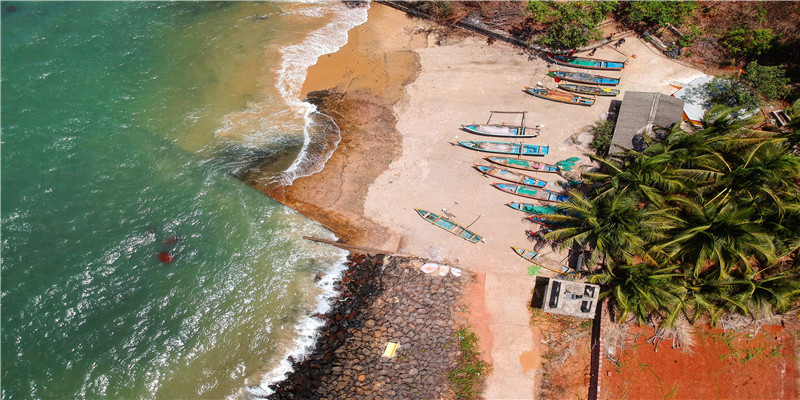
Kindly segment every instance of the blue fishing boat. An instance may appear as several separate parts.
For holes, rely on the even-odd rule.
[[[516,184],[494,183],[491,185],[502,191],[524,197],[550,202],[561,202],[569,199],[569,195],[565,193],[557,192],[547,189],[539,189],[534,187]]]
[[[483,240],[483,237],[467,229],[444,217],[428,211],[415,208],[415,211],[423,218],[427,221],[455,235],[472,243],[477,243]]]
[[[544,156],[548,154],[549,150],[549,146],[536,145],[516,143],[489,141],[458,141],[458,144],[467,148],[479,151],[494,153],[518,155],[539,156]]]
[[[561,55],[557,55],[549,53],[547,56],[548,60],[557,64],[573,67],[604,70],[620,70],[624,68],[625,64],[621,62],[606,60],[584,57]]]
[[[522,203],[512,202],[507,204],[508,206],[516,210],[532,214],[543,215],[556,214],[559,210],[553,206],[539,206],[529,203]]]
[[[470,124],[468,125],[461,125],[462,129],[475,134],[487,136],[518,138],[532,138],[538,136],[540,132],[540,127],[530,127],[514,125],[492,124]]]
[[[555,229],[562,228],[567,226],[566,224],[552,221],[547,218],[546,215],[540,214],[536,214],[527,217],[528,220],[535,223],[550,229]]]
[[[525,87],[525,92],[534,96],[537,97],[553,101],[586,106],[592,106],[595,101],[594,99],[576,94],[569,93],[561,91],[542,88],[537,88]]]
[[[590,84],[605,85],[610,86],[617,85],[621,82],[619,78],[608,77],[580,72],[558,71],[550,71],[547,75],[551,77],[579,83]]]
[[[491,156],[485,158],[490,162],[509,167],[531,171],[551,173],[557,173],[561,171],[561,168],[555,165],[531,161],[513,158],[503,157]]]
[[[615,96],[619,94],[620,90],[616,89],[604,88],[589,85],[571,84],[558,84],[558,88],[568,91],[582,94],[600,96]]]
[[[474,165],[474,168],[486,175],[512,182],[542,188],[546,186],[547,182],[539,179],[522,174],[514,172],[510,170],[502,168],[498,168],[490,166],[480,165]]]

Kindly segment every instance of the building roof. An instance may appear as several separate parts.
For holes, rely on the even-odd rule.
[[[684,100],[683,112],[690,121],[698,122],[701,121],[706,112],[713,106],[709,100],[710,96],[705,86],[714,79],[713,77],[705,75],[695,79],[673,94],[674,97]]]
[[[547,285],[542,303],[542,309],[547,312],[564,315],[585,318],[594,318],[600,290],[598,285],[589,284],[564,280],[550,279]]]
[[[619,112],[612,140],[610,152],[619,152],[625,149],[632,149],[640,152],[647,147],[642,134],[648,126],[655,127],[671,128],[675,123],[680,123],[683,111],[684,100],[659,93],[630,91],[625,93]]]

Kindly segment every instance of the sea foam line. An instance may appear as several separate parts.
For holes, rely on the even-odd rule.
[[[281,49],[282,58],[281,67],[278,72],[277,87],[287,106],[304,114],[304,143],[301,151],[294,163],[283,173],[284,184],[289,184],[298,177],[305,176],[321,171],[325,163],[330,157],[341,139],[339,129],[330,117],[317,111],[315,106],[301,100],[299,96],[309,68],[323,55],[335,52],[346,44],[349,30],[367,21],[367,7],[359,8],[348,8],[341,3],[336,3],[331,5],[334,12],[333,20],[322,28],[311,33],[303,42]],[[289,359],[302,360],[312,351],[318,337],[320,329],[326,321],[310,316],[316,314],[326,314],[331,308],[332,299],[339,293],[336,284],[346,267],[347,253],[343,252],[340,260],[332,265],[331,269],[316,283],[323,291],[316,298],[316,310],[302,318],[294,327],[299,336],[293,346],[288,349],[277,366],[262,376],[260,384],[256,387],[247,388],[250,394],[260,397],[266,397],[273,393],[269,386],[284,379],[292,370],[292,365]],[[312,132],[320,124],[319,118],[331,124],[337,137],[332,140],[334,146],[319,159],[313,160],[309,158],[309,148],[312,144]]]
[[[312,135],[318,124],[311,115],[315,113],[321,117],[331,119],[326,115],[318,113],[315,106],[300,99],[300,92],[307,76],[308,68],[316,63],[320,56],[336,52],[347,43],[349,30],[367,21],[367,13],[369,6],[354,8],[350,8],[341,3],[331,4],[331,10],[334,14],[330,23],[318,30],[313,32],[300,43],[288,46],[280,50],[282,57],[281,66],[279,70],[276,85],[285,103],[292,109],[304,115],[304,144],[298,156],[290,167],[283,173],[282,184],[290,184],[298,177],[307,176],[320,171],[338,145],[340,139],[338,127],[334,130],[336,137],[332,148],[322,154],[319,158],[313,159],[309,148],[315,139]],[[326,135],[332,132],[321,132]]]

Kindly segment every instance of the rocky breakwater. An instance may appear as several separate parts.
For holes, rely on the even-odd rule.
[[[421,262],[406,258],[353,256],[350,268],[342,279],[342,296],[329,314],[314,351],[306,360],[294,363],[294,371],[283,381],[273,386],[274,392],[269,399],[430,399],[454,397],[446,374],[456,366],[460,351],[453,333],[462,324],[457,309],[466,277],[440,276],[436,273],[426,275],[413,265]],[[382,357],[388,341],[400,344],[393,358]]]

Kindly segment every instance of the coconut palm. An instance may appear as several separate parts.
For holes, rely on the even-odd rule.
[[[606,294],[613,296],[616,308],[618,321],[624,321],[629,314],[633,314],[640,324],[646,323],[651,317],[656,316],[661,319],[661,323],[667,327],[671,327],[684,309],[684,304],[683,300],[686,290],[680,282],[683,275],[675,270],[674,266],[655,269],[648,265],[641,263],[619,265],[613,270],[590,276],[590,282],[606,285],[611,289]]]
[[[670,260],[685,263],[696,278],[701,272],[711,269],[715,269],[717,279],[726,279],[732,270],[752,271],[752,263],[756,261],[773,262],[776,258],[773,236],[766,232],[759,222],[751,219],[757,213],[754,206],[741,206],[732,200],[721,204],[711,203],[699,204],[690,199],[673,195],[670,200],[679,205],[682,211],[679,226],[670,232],[671,238],[655,246],[654,250],[664,252]]]
[[[545,235],[545,239],[562,241],[562,249],[574,246],[595,248],[591,262],[594,263],[601,254],[612,259],[615,263],[622,262],[632,263],[636,259],[656,263],[647,254],[646,245],[666,238],[665,232],[677,226],[679,221],[675,219],[673,209],[640,208],[638,199],[620,191],[614,196],[596,197],[592,200],[584,199],[582,193],[572,191],[570,200],[558,205],[561,213],[548,216],[552,221],[565,225],[565,227],[555,229]]]

